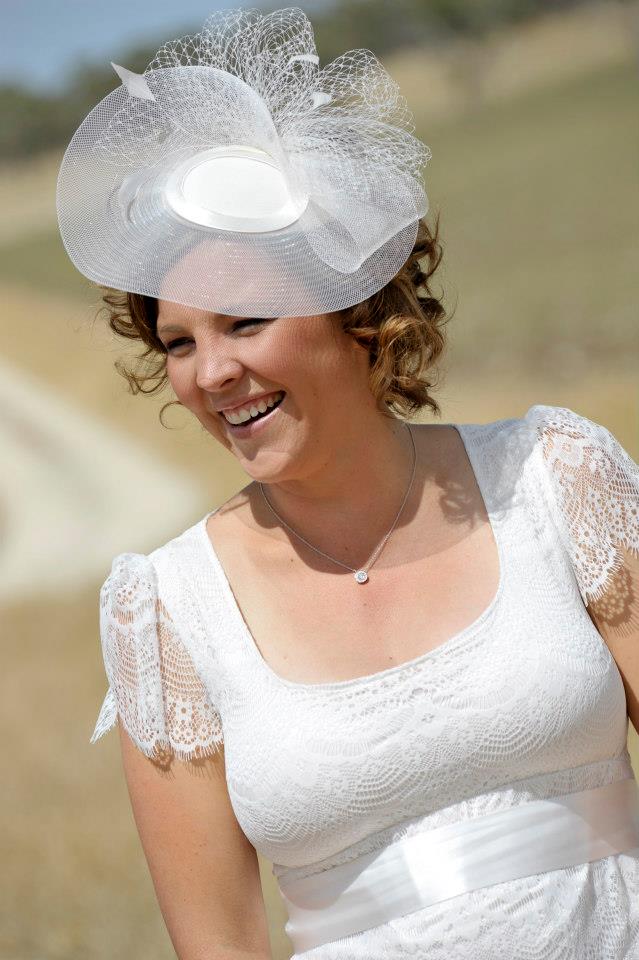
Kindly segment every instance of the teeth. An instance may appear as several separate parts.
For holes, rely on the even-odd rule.
[[[272,407],[283,397],[283,392],[281,391],[266,399],[262,398],[249,408],[243,408],[233,411],[223,411],[224,418],[232,424],[240,424],[245,422]]]

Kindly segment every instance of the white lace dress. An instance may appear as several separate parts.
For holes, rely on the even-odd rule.
[[[205,529],[206,517],[149,555],[126,553],[117,556],[101,592],[101,640],[109,688],[91,741],[95,741],[120,718],[138,747],[149,756],[160,749],[184,759],[212,752],[224,741],[228,789],[237,819],[249,840],[273,865],[274,875],[303,877],[347,861],[402,836],[541,799],[599,786],[633,776],[627,745],[628,719],[623,682],[611,653],[588,616],[583,602],[602,597],[623,560],[621,545],[639,552],[639,468],[607,429],[565,408],[536,404],[523,417],[458,427],[479,484],[499,551],[500,583],[492,602],[474,622],[432,651],[381,672],[345,681],[305,684],[281,679],[264,661],[248,630]],[[639,853],[638,849],[584,864],[481,888],[294,956],[314,960],[639,960]],[[629,591],[625,601],[637,603],[636,593],[622,577]]]

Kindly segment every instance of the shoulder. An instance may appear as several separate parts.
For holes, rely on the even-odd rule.
[[[207,515],[147,553],[130,551],[121,552],[112,558],[110,569],[101,587],[100,593],[102,604],[123,607],[134,605],[161,596],[169,599],[179,579],[184,575],[188,576],[202,561],[202,539]]]
[[[545,444],[548,449],[557,449],[557,442],[564,448],[596,444],[610,445],[612,436],[609,430],[602,424],[566,407],[540,404],[531,407],[521,419],[521,423],[528,429],[534,432],[538,440]]]
[[[569,509],[571,499],[589,489],[591,501],[597,491],[602,495],[607,487],[609,494],[617,490],[622,497],[636,496],[638,467],[609,429],[602,424],[566,407],[546,404],[534,404],[522,416],[505,418],[485,423],[457,424],[472,461],[487,479],[497,502],[510,503],[519,495],[528,500],[545,501],[545,508],[552,514]]]
[[[535,476],[538,486],[573,563],[585,604],[600,600],[610,587],[613,577],[624,565],[626,549],[639,556],[639,467],[608,427],[565,407],[537,405],[530,409],[522,420],[534,439],[535,459]]]
[[[596,462],[603,465],[603,453],[608,452],[613,459],[620,458],[633,463],[609,429],[602,424],[566,407],[546,404],[534,404],[520,417],[506,418],[483,424],[472,423],[460,425],[465,433],[475,441],[480,448],[502,446],[517,455],[522,462],[530,458],[542,458],[550,469],[557,462],[562,462],[569,466],[578,467],[585,455],[590,454],[592,467]]]
[[[586,490],[599,490],[603,500],[616,494],[636,497],[639,468],[611,430],[603,424],[566,407],[539,404],[530,408],[521,420],[523,432],[530,434],[543,478],[549,481],[555,492],[565,491],[584,494]]]

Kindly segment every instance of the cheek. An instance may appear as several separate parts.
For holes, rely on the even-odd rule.
[[[262,367],[269,372],[269,378],[275,381],[284,381],[289,384],[299,381],[304,382],[308,376],[309,354],[299,347],[298,343],[287,338],[278,338],[277,343],[273,343],[263,357]]]
[[[168,362],[167,367],[167,374],[174,393],[177,399],[200,423],[205,430],[231,451],[231,445],[226,435],[223,423],[219,420],[218,415],[207,409],[204,402],[202,392],[197,386],[194,366],[185,362],[177,363]]]
[[[174,358],[168,358],[167,363],[167,375],[171,386],[178,400],[191,409],[196,401],[197,390],[194,367],[185,360],[180,361]]]
[[[231,446],[226,435],[224,424],[220,417],[207,406],[206,397],[206,392],[198,387],[195,361],[191,363],[191,358],[168,357],[167,361],[166,370],[169,381],[176,398],[201,424],[204,428],[231,450]]]
[[[293,318],[288,324],[283,324],[278,333],[277,342],[272,343],[270,352],[271,364],[274,368],[272,380],[278,380],[277,372],[283,382],[295,383],[301,388],[314,391],[321,384],[325,392],[327,377],[332,378],[348,364],[349,360],[340,344],[334,338],[325,321],[320,322],[314,318],[303,318]]]

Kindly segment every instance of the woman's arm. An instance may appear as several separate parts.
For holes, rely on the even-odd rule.
[[[201,760],[183,762],[176,760],[167,768],[161,767],[139,751],[122,726],[118,723],[124,771],[135,820],[162,914],[179,960],[271,960],[267,921],[260,880],[257,854],[238,824],[230,802],[225,778],[223,750]]]
[[[629,718],[639,733],[639,466],[607,428],[567,408],[536,404],[526,413],[525,419],[535,430],[541,445],[544,469],[540,475],[541,489],[548,488],[548,503],[571,561],[582,598],[592,622],[612,653],[624,683]]]
[[[639,556],[622,546],[623,564],[612,574],[605,594],[598,600],[592,600],[586,608],[591,619],[610,650],[621,675],[626,695],[628,717],[639,734]],[[636,506],[639,511],[639,498]]]

